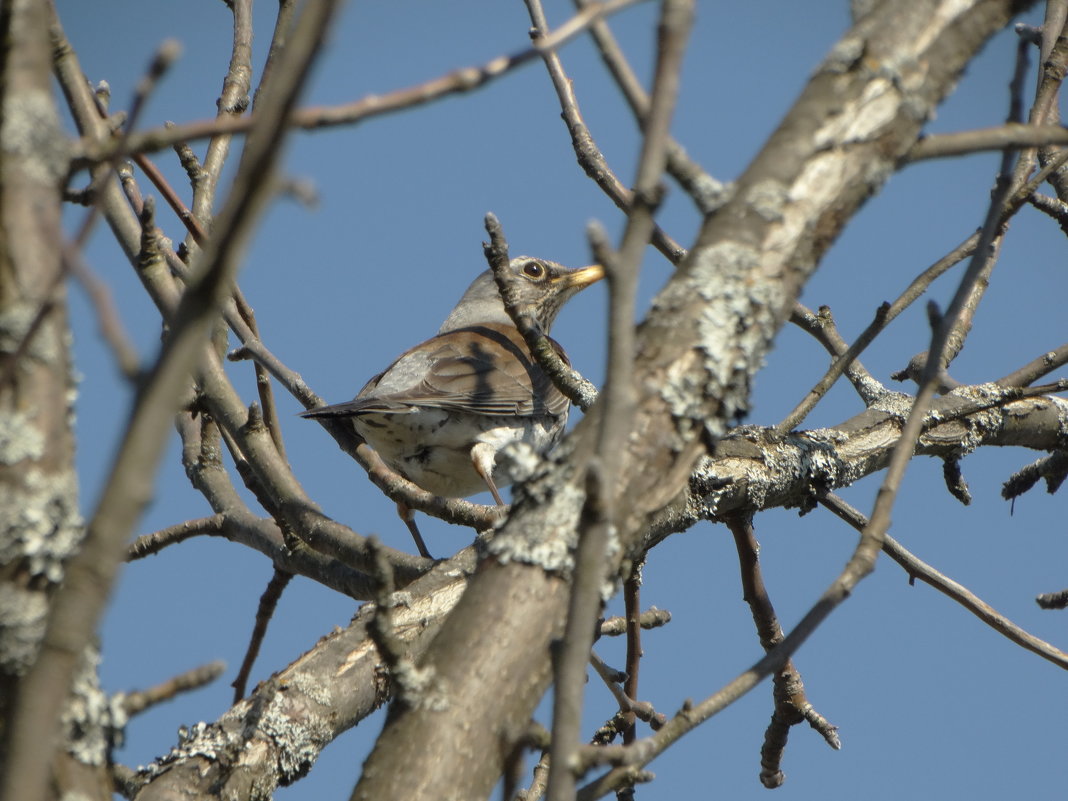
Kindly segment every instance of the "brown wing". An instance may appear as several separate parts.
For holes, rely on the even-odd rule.
[[[497,324],[485,324],[455,330],[435,337],[403,354],[385,371],[371,380],[353,401],[307,412],[304,416],[345,416],[371,412],[388,413],[406,413],[421,408],[438,408],[478,414],[527,416],[562,415],[569,403],[531,356],[520,334],[513,327]],[[552,342],[558,353],[567,360],[559,344]]]

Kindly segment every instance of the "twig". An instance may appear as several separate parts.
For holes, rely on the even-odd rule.
[[[921,433],[928,408],[935,393],[937,380],[947,366],[952,340],[958,331],[958,326],[966,306],[975,295],[977,284],[989,270],[993,245],[1001,227],[1002,209],[1006,207],[1014,189],[1011,176],[1014,151],[1007,149],[1003,153],[995,186],[973,255],[945,314],[933,332],[918,390],[898,441],[893,449],[884,479],[880,487],[869,523],[865,527],[863,536],[871,538],[872,544],[881,543],[890,525],[890,513],[906,469],[912,458],[915,445]],[[1017,76],[1022,70],[1020,63],[1025,57],[1021,55],[1017,64]]]
[[[874,320],[861,334],[845,354],[835,360],[824,376],[810,392],[806,399],[777,426],[776,430],[784,434],[796,428],[819,399],[854,360],[858,357],[883,329],[923,294],[933,281],[949,269],[975,253],[981,235],[977,231],[915,278],[896,300],[887,307],[883,306],[877,311]],[[1045,166],[1022,186],[1013,192],[1001,210],[999,220],[999,231],[1018,210],[1038,186],[1068,161],[1068,150]]]
[[[269,84],[292,25],[293,16],[298,4],[296,0],[279,0],[275,24],[267,57],[263,67],[260,80],[253,97],[253,109],[255,109],[260,95]]]
[[[1055,221],[1064,233],[1068,234],[1068,204],[1059,199],[1035,192],[1029,197],[1028,202],[1036,209],[1042,212]]]
[[[1065,344],[1052,351],[1048,351],[1017,370],[999,379],[995,383],[1000,386],[1026,386],[1056,369],[1068,363],[1068,344]]]
[[[664,0],[659,20],[657,57],[650,112],[646,119],[634,190],[619,251],[613,254],[601,229],[591,226],[589,233],[594,252],[604,266],[609,286],[609,349],[605,388],[600,397],[595,452],[587,468],[587,499],[583,510],[562,651],[555,662],[552,739],[547,801],[569,801],[574,798],[576,778],[573,768],[578,748],[585,669],[593,637],[592,623],[600,603],[600,588],[604,578],[604,556],[614,525],[615,500],[618,493],[620,456],[633,424],[635,395],[632,379],[635,343],[634,312],[637,281],[642,255],[654,229],[653,212],[660,199],[660,181],[666,161],[665,147],[677,96],[683,54],[693,23],[693,0]]]
[[[548,777],[549,755],[547,750],[544,750],[541,757],[533,770],[532,779],[531,783],[527,789],[516,793],[513,801],[537,801],[543,797],[545,790]]]
[[[900,164],[905,165],[936,158],[954,157],[979,152],[1009,148],[1037,147],[1047,145],[1068,145],[1068,130],[1058,125],[1037,125],[1013,122],[998,126],[945,134],[933,134],[920,139],[902,158]]]
[[[148,556],[157,554],[168,546],[180,543],[197,536],[225,536],[227,517],[221,513],[211,516],[183,522],[137,538],[128,548],[125,559],[130,562],[142,559]]]
[[[666,170],[692,198],[702,213],[707,215],[719,208],[730,194],[730,187],[715,179],[687,154],[684,148],[671,137],[666,144]],[[590,25],[590,33],[597,46],[603,62],[616,82],[641,127],[649,111],[649,98],[612,33],[607,21],[601,18]],[[590,0],[575,0],[576,8],[584,8]]]
[[[521,334],[535,360],[561,392],[584,412],[593,404],[598,394],[596,387],[570,366],[558,353],[551,339],[540,328],[530,308],[521,304],[509,266],[508,246],[500,222],[493,213],[487,213],[484,220],[485,227],[490,239],[483,249],[508,314]]]
[[[777,672],[774,679],[774,709],[761,752],[760,780],[766,788],[779,787],[785,781],[781,766],[790,728],[807,719],[832,747],[838,750],[841,746],[836,728],[815,711],[808,699],[799,673],[790,659]],[[738,555],[744,599],[750,608],[760,643],[765,652],[769,652],[783,640],[783,632],[764,582],[758,559],[759,547],[755,537],[751,516],[731,515],[725,521],[734,538]]]
[[[1059,99],[1068,63],[1068,8],[1062,0],[1050,0],[1046,5],[1040,49],[1040,67],[1035,100],[1029,120],[1032,124],[1056,124],[1060,122]],[[1049,180],[1059,198],[1063,201],[1068,200],[1068,178],[1059,171],[1052,172]],[[1038,148],[1038,163],[1046,165],[1058,157],[1058,148],[1046,145]],[[1028,169],[1035,161],[1029,158]]]
[[[228,293],[245,242],[262,204],[262,193],[256,189],[272,171],[282,139],[282,123],[302,86],[336,3],[332,0],[306,5],[286,58],[289,68],[261,119],[262,125],[250,136],[245,155],[235,177],[233,194],[219,221],[217,235],[205,255],[202,281],[186,292],[156,364],[138,394],[121,443],[95,511],[89,521],[81,550],[69,561],[64,583],[54,597],[38,658],[25,677],[9,727],[20,734],[9,754],[4,792],[7,799],[35,799],[41,796],[51,759],[48,755],[56,740],[53,735],[78,657],[95,629],[124,549],[123,543],[149,499],[152,480],[165,444],[168,420],[202,350],[203,335],[216,316],[221,299]]]
[[[248,107],[252,64],[252,0],[235,0],[230,4],[233,14],[233,41],[231,58],[223,85],[223,90],[217,104],[219,111],[217,119],[240,117]],[[210,221],[218,181],[230,148],[232,134],[216,134],[210,141],[194,186],[193,210],[197,220]],[[259,365],[255,363],[256,385],[265,424],[270,433],[281,458],[285,460],[285,448],[273,392],[268,373]],[[258,327],[253,312],[240,291],[235,287],[234,295],[237,311],[254,336],[259,337]],[[289,17],[284,6],[280,5],[278,18]]]
[[[822,305],[816,315],[798,301],[791,313],[790,321],[812,335],[835,359],[835,365],[841,362],[842,368],[865,405],[870,405],[886,393],[886,389],[863,365],[855,356],[861,348],[858,343],[848,347],[838,332],[830,308]],[[842,372],[833,370],[829,370],[787,417],[775,428],[778,433],[785,434],[794,429],[826,394]],[[883,303],[876,312],[876,322],[887,313],[890,305]]]
[[[110,347],[121,372],[128,380],[134,380],[140,376],[140,358],[129,336],[126,332],[110,289],[93,271],[85,261],[80,251],[73,248],[69,244],[65,244],[62,249],[64,271],[73,276],[81,283],[93,306],[103,338]]]
[[[392,566],[377,538],[373,535],[368,538],[368,548],[375,566],[374,578],[378,582],[373,615],[368,625],[368,633],[376,647],[392,685],[395,700],[402,705],[415,707],[435,691],[431,682],[432,674],[418,668],[413,660],[405,643],[397,633],[393,615],[394,606],[404,602],[404,596],[396,593]]]
[[[225,671],[225,662],[215,661],[174,676],[167,681],[145,690],[128,692],[121,695],[122,705],[127,715],[132,717],[158,704],[171,700],[182,693],[198,689],[216,680]]]
[[[232,0],[228,3],[233,14],[233,32],[231,54],[221,93],[216,105],[218,110],[217,119],[232,119],[243,115],[248,106],[252,71],[252,0]],[[201,221],[210,222],[215,199],[216,187],[228,154],[232,135],[228,133],[217,133],[211,138],[202,161],[202,174],[194,189],[193,211]]]
[[[642,560],[634,560],[630,573],[624,581],[624,601],[627,625],[626,646],[626,667],[623,691],[628,698],[636,699],[638,695],[640,665],[643,652],[641,643],[640,608],[640,591],[642,580]],[[636,726],[637,710],[632,708],[623,710],[625,714],[624,720],[623,739],[624,745],[634,741],[637,735]]]
[[[671,613],[653,606],[639,615],[639,625],[644,629],[653,629],[665,625],[671,621]],[[619,636],[626,633],[627,619],[623,617],[606,618],[600,625],[600,636]]]
[[[331,107],[310,107],[291,112],[281,124],[286,127],[310,130],[331,126],[355,124],[369,118],[399,111],[434,101],[450,95],[464,93],[477,89],[546,52],[558,48],[585,29],[593,20],[616,12],[643,0],[608,0],[596,4],[576,15],[531,47],[509,56],[500,56],[481,65],[462,68],[412,87],[381,94],[373,94],[355,102]],[[218,120],[205,120],[133,134],[121,150],[114,143],[82,139],[82,158],[89,162],[97,162],[133,153],[153,152],[170,147],[176,142],[191,141],[221,134],[247,133],[262,123],[259,108],[254,115]]]
[[[0,387],[12,382],[15,367],[27,351],[33,338],[54,306],[53,296],[68,274],[74,269],[91,297],[106,339],[113,348],[122,371],[128,378],[137,374],[139,361],[122,328],[107,291],[83,263],[79,255],[88,242],[101,210],[102,189],[111,179],[118,167],[119,156],[104,158],[92,172],[92,181],[86,192],[92,201],[82,220],[71,244],[61,247],[61,269],[52,277],[52,286],[43,296],[50,299],[42,304],[17,345],[6,357],[0,371]],[[131,130],[139,119],[145,103],[159,81],[178,57],[181,49],[177,41],[168,39],[161,44],[135,89],[125,129],[117,139],[123,147],[128,141]],[[52,8],[52,26],[58,30],[58,21]],[[105,108],[101,115],[108,117]],[[96,96],[96,103],[103,99]]]
[[[276,567],[272,576],[259,601],[253,630],[239,671],[231,685],[234,690],[233,703],[237,704],[245,696],[248,679],[263,642],[270,620],[276,609],[283,592],[293,577],[293,574]]]
[[[1054,494],[1060,488],[1068,474],[1068,452],[1062,451],[1056,451],[1038,460],[1016,472],[1004,483],[1001,493],[1004,499],[1013,500],[1029,490],[1041,479],[1045,480],[1048,494]]]
[[[510,801],[514,799],[518,801],[531,801],[538,796],[532,796],[529,791],[517,791],[523,768],[522,753],[528,748],[540,751],[544,757],[550,741],[550,734],[545,728],[535,721],[531,721],[524,736],[517,741],[505,766],[501,797],[503,801]]]
[[[949,578],[915,556],[890,536],[886,536],[882,547],[888,556],[904,568],[912,580],[917,578],[954,600],[992,628],[1013,642],[1064,669],[1068,669],[1068,654],[1022,629],[966,588]],[[819,493],[819,501],[837,516],[858,530],[866,529],[871,524],[860,512],[834,493]]]
[[[577,159],[586,173],[622,211],[629,212],[634,201],[633,193],[622,184],[608,165],[584,121],[570,80],[567,76],[555,51],[547,50],[542,55],[560,102],[564,121],[568,128]],[[659,228],[654,226],[649,241],[674,264],[678,264],[686,252],[681,246]],[[539,0],[526,0],[532,23],[531,33],[536,45],[545,41],[544,33],[547,29],[547,23]]]
[[[625,721],[627,716],[636,717],[649,724],[655,730],[659,729],[666,721],[666,717],[656,711],[652,704],[635,700],[619,683],[627,680],[627,674],[617,671],[609,666],[595,653],[591,651],[590,662],[617,702],[624,717],[621,728],[627,727]]]
[[[549,772],[546,797],[549,801],[566,801],[574,796],[575,780],[575,755],[578,751],[586,670],[594,633],[589,623],[601,605],[601,587],[604,580],[604,566],[609,538],[610,520],[608,507],[613,492],[598,461],[592,460],[586,470],[586,501],[579,524],[580,535],[576,553],[564,634],[553,662],[554,685],[552,738],[549,750]]]

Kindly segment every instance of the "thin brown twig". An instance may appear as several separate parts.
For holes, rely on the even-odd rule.
[[[845,354],[835,359],[830,368],[802,401],[775,429],[784,434],[796,428],[845,370],[889,324],[915,301],[924,294],[933,281],[952,267],[974,254],[980,238],[980,232],[976,232],[917,276],[894,302],[878,309],[873,320],[857,338]],[[1012,193],[1001,210],[999,220],[999,231],[1020,208],[1035,189],[1053,173],[1068,162],[1068,150],[1043,167],[1022,186]]]
[[[218,119],[236,118],[242,116],[248,108],[252,73],[252,0],[234,0],[230,5],[233,15],[233,40],[231,56],[218,104]],[[221,133],[212,137],[194,181],[193,219],[210,223],[218,181],[230,149],[232,134]],[[265,425],[270,433],[281,458],[285,460],[285,450],[280,421],[269,375],[261,365],[254,363],[256,386]],[[234,295],[237,311],[254,336],[259,337],[258,327],[253,312],[239,289],[235,287]],[[280,3],[276,36],[284,32],[279,26],[291,16],[291,9]],[[203,246],[204,237],[194,233],[197,244]],[[135,158],[147,161],[142,153]]]
[[[619,251],[612,252],[599,226],[588,230],[595,254],[604,268],[609,287],[608,360],[605,387],[600,397],[595,452],[587,468],[587,495],[580,526],[563,643],[555,663],[552,737],[547,801],[569,801],[575,797],[576,776],[572,769],[578,749],[586,666],[593,638],[593,623],[600,607],[606,549],[613,530],[622,450],[634,423],[635,395],[633,380],[635,298],[641,259],[655,227],[653,212],[660,200],[662,176],[666,161],[665,150],[678,93],[683,54],[693,25],[694,5],[692,0],[664,0],[659,18],[657,55],[650,111],[646,117],[633,194]]]
[[[133,154],[132,159],[161,194],[198,246],[203,248],[208,238],[207,232],[199,219],[187,206],[154,163],[142,154]]]
[[[643,561],[635,560],[632,565],[630,575],[624,580],[624,601],[627,625],[625,681],[623,691],[630,699],[638,698],[640,665],[643,652],[641,641],[640,608],[640,595]],[[623,741],[626,745],[637,738],[636,721],[638,715],[636,710],[625,710]]]
[[[509,269],[508,245],[501,224],[493,212],[485,214],[484,224],[491,241],[483,246],[484,253],[497,285],[507,312],[521,334],[535,360],[561,392],[585,413],[598,396],[597,388],[567,363],[557,351],[553,342],[539,326],[530,308],[520,304],[514,278]]]
[[[996,631],[1013,642],[1064,669],[1068,669],[1068,654],[1029,633],[998,612],[976,595],[915,556],[890,536],[886,536],[883,545],[883,551],[907,572],[911,580],[919,579],[958,603]],[[871,525],[866,517],[842,498],[831,492],[821,492],[818,496],[819,502],[858,531]]]
[[[666,144],[667,171],[691,197],[703,214],[710,214],[722,205],[730,194],[730,188],[710,175],[686,153],[685,149],[671,137]],[[649,110],[649,98],[612,33],[607,20],[599,19],[590,26],[590,33],[606,66],[622,93],[641,128]],[[590,0],[575,0],[575,6],[580,9],[588,5]]]
[[[993,150],[1002,150],[1008,147],[1019,148],[1049,145],[1068,145],[1068,130],[1059,125],[1039,125],[1017,122],[1011,122],[1004,125],[945,134],[932,134],[921,139],[905,154],[900,163],[906,165],[930,159],[952,157]]]
[[[85,247],[101,213],[102,189],[118,171],[119,156],[112,156],[101,160],[92,172],[92,181],[85,193],[92,199],[71,244],[62,246],[61,269],[52,277],[52,286],[43,296],[49,299],[42,303],[18,344],[6,357],[0,371],[0,386],[8,385],[13,379],[13,371],[27,351],[35,335],[54,306],[53,297],[67,276],[74,270],[82,281],[98,314],[105,337],[113,349],[121,369],[128,377],[136,374],[139,363],[105,290],[78,255]],[[160,44],[144,74],[136,86],[126,127],[116,140],[125,147],[148,98],[180,53],[181,48],[176,40],[169,39]],[[94,104],[104,102],[102,97],[94,94]],[[52,8],[53,28],[59,28]],[[102,116],[107,118],[107,109],[102,107]]]
[[[554,50],[545,50],[542,56],[559,99],[563,120],[567,126],[578,161],[586,173],[622,211],[628,212],[634,202],[634,195],[616,176],[600,151],[583,119],[572,83],[566,74],[559,58]],[[658,227],[654,225],[649,241],[673,264],[678,264],[686,252],[681,246]],[[531,34],[536,44],[542,40],[547,29],[547,22],[539,0],[526,0],[532,24]]]
[[[1068,8],[1063,0],[1050,0],[1046,4],[1046,11],[1042,29],[1042,39],[1040,47],[1041,68],[1039,72],[1035,101],[1029,121],[1035,124],[1058,124],[1061,119],[1059,106],[1061,90],[1068,66]],[[1050,183],[1060,200],[1068,202],[1068,177],[1058,170],[1051,174]],[[1060,148],[1050,145],[1039,145],[1036,161],[1044,166],[1057,158]]]
[[[1045,480],[1048,493],[1055,494],[1068,476],[1068,452],[1061,450],[1057,450],[1021,469],[1009,477],[1003,485],[1001,493],[1003,498],[1014,501],[1018,497],[1029,490],[1041,479]]]
[[[944,370],[952,336],[965,306],[972,295],[976,284],[988,266],[990,250],[1000,227],[1001,212],[1011,193],[1012,151],[1005,151],[995,186],[975,251],[944,316],[933,332],[919,388],[898,440],[892,452],[884,479],[879,489],[869,522],[863,529],[862,538],[868,541],[870,549],[880,549],[890,524],[890,513],[897,496],[905,471],[913,456],[915,445],[921,435],[928,409],[934,396],[938,377]],[[870,555],[872,568],[876,554],[874,550]]]
[[[308,130],[340,125],[351,125],[370,118],[407,109],[455,94],[465,93],[479,88],[546,52],[555,50],[580,33],[594,20],[621,10],[644,0],[608,0],[593,5],[576,15],[531,47],[509,56],[500,56],[481,65],[462,68],[411,87],[380,94],[373,94],[351,103],[327,107],[310,107],[293,111],[283,123],[287,127]],[[83,139],[81,145],[82,159],[93,163],[134,153],[146,153],[169,148],[177,142],[187,142],[222,134],[248,133],[260,123],[258,114],[219,120],[205,120],[132,134],[122,150],[113,142]]]
[[[232,12],[233,26],[231,56],[223,82],[222,92],[217,102],[217,119],[229,119],[241,117],[248,107],[252,73],[252,0],[230,0],[228,4]],[[201,162],[202,168],[200,179],[195,184],[192,208],[198,219],[210,225],[218,181],[229,153],[232,134],[221,132],[212,136]]]
[[[988,216],[988,222],[992,237],[985,251],[977,254],[984,262],[978,267],[969,292],[963,299],[948,332],[939,370],[939,377],[957,357],[971,331],[976,311],[989,285],[989,277],[999,258],[1004,233],[998,223],[1000,208],[992,204]],[[1026,81],[1030,64],[1030,45],[1022,41],[1018,43],[1014,72],[1010,84],[1010,98],[1007,124],[1022,123],[1024,116],[1024,97]],[[1031,168],[1032,159],[1025,157],[1018,158],[1016,171],[1010,176],[1010,164],[1016,150],[1005,149],[1003,153],[1003,165],[999,179],[1005,182],[1004,201],[1020,185],[1024,183]]]
[[[305,6],[293,43],[285,56],[290,66],[285,81],[279,81],[261,125],[250,138],[213,246],[205,255],[203,279],[184,296],[162,350],[148,379],[142,384],[101,496],[89,521],[81,550],[69,561],[63,586],[55,593],[37,661],[26,674],[8,726],[20,733],[8,755],[3,794],[8,800],[41,798],[48,779],[49,754],[57,740],[54,735],[78,657],[95,630],[123,552],[123,543],[150,498],[152,480],[166,441],[167,421],[175,414],[175,403],[203,351],[202,339],[232,282],[243,246],[263,205],[259,188],[276,163],[284,129],[280,126],[301,89],[337,2],[325,0]],[[52,26],[61,28],[52,8]]]
[[[671,615],[669,611],[659,609],[654,606],[641,613],[638,620],[642,629],[653,629],[665,625],[671,621]],[[626,633],[627,621],[625,617],[618,616],[605,619],[600,625],[600,636],[620,636]]]
[[[125,692],[121,697],[122,705],[127,715],[132,717],[158,704],[171,700],[182,693],[198,689],[216,680],[225,671],[225,662],[215,661],[177,675],[166,681],[145,690]]]
[[[806,720],[820,733],[832,748],[839,749],[841,744],[835,727],[817,713],[809,701],[799,672],[790,658],[775,674],[773,691],[774,709],[761,750],[760,782],[767,788],[776,788],[784,782],[784,776],[781,767],[790,728]],[[725,521],[734,538],[739,562],[744,599],[750,608],[761,646],[768,653],[782,641],[784,635],[765,585],[758,558],[759,546],[756,540],[751,516],[731,515]]]
[[[1028,199],[1030,205],[1055,221],[1064,233],[1068,234],[1068,204],[1058,198],[1052,197],[1035,192]]]
[[[829,307],[821,306],[815,314],[798,301],[791,313],[790,321],[810,334],[835,358],[841,358],[849,354],[850,348],[841,337]],[[844,372],[865,404],[869,405],[885,394],[887,390],[864,366],[857,358],[853,357],[845,364]],[[806,413],[830,388],[834,381],[825,376],[810,392],[803,402],[780,426],[786,425],[799,415]],[[889,304],[883,304],[876,312],[877,317],[886,314]]]
[[[626,716],[636,717],[649,724],[655,730],[661,727],[667,718],[661,713],[657,713],[651,703],[638,701],[619,685],[621,681],[626,681],[626,674],[615,670],[606,664],[595,652],[591,652],[590,663],[615,699],[622,713]]]
[[[140,359],[130,337],[124,327],[112,294],[106,283],[98,277],[85,261],[80,250],[76,250],[68,244],[64,244],[62,251],[64,271],[77,279],[85,290],[94,309],[102,337],[110,347],[121,372],[128,380],[134,380],[140,376]]]
[[[233,703],[236,704],[245,697],[248,679],[263,642],[270,621],[285,589],[293,578],[293,574],[276,567],[270,580],[259,600],[253,630],[241,666],[231,686],[234,690]]]
[[[125,559],[129,562],[140,560],[148,556],[157,554],[167,547],[198,536],[226,536],[227,517],[223,514],[216,514],[211,516],[190,520],[138,537],[127,549]]]

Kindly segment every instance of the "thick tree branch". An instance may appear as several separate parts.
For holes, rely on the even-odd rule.
[[[151,495],[151,481],[161,454],[168,425],[202,348],[201,341],[227,296],[251,230],[264,204],[263,179],[273,171],[284,130],[282,123],[295,102],[336,3],[325,1],[305,9],[287,56],[287,81],[279,81],[261,126],[249,137],[231,196],[219,220],[213,240],[205,254],[198,280],[184,295],[159,358],[140,391],[98,507],[89,522],[83,547],[70,563],[64,587],[56,594],[40,655],[27,676],[9,725],[18,735],[9,756],[2,797],[7,801],[35,801],[43,797],[47,776],[39,755],[50,752],[60,707],[69,685],[76,661],[92,635],[115,576],[125,540]]]
[[[918,136],[920,125],[948,91],[973,53],[1018,10],[1016,3],[985,0],[961,3],[933,15],[918,1],[879,5],[844,36],[815,74],[779,128],[739,180],[735,196],[704,223],[698,241],[654,304],[637,341],[635,437],[629,440],[620,463],[619,559],[634,550],[648,528],[688,483],[694,462],[747,406],[749,381],[820,257],[864,199],[877,190]],[[380,800],[484,796],[502,772],[502,763],[492,756],[474,766],[443,758],[440,746],[486,755],[510,751],[546,684],[549,642],[558,635],[566,598],[564,579],[584,499],[583,476],[600,423],[597,403],[540,473],[525,484],[506,524],[488,546],[490,557],[420,664],[434,673],[446,698],[469,711],[462,721],[441,709],[409,709],[391,717],[367,763],[354,797]],[[794,633],[762,663],[718,696],[712,705],[719,709],[780,664],[869,568],[880,539],[876,532],[864,541],[848,571]],[[492,601],[496,614],[488,621],[483,610]]]

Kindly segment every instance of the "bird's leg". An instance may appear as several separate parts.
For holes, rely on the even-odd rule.
[[[433,559],[425,544],[414,518],[414,511],[403,503],[398,501],[396,505],[398,514],[407,527],[413,538],[420,554],[423,558]]]
[[[492,473],[496,458],[496,449],[485,443],[480,442],[473,446],[471,452],[472,463],[475,470],[484,481],[494,497],[497,504],[503,506],[505,504],[492,478]]]

